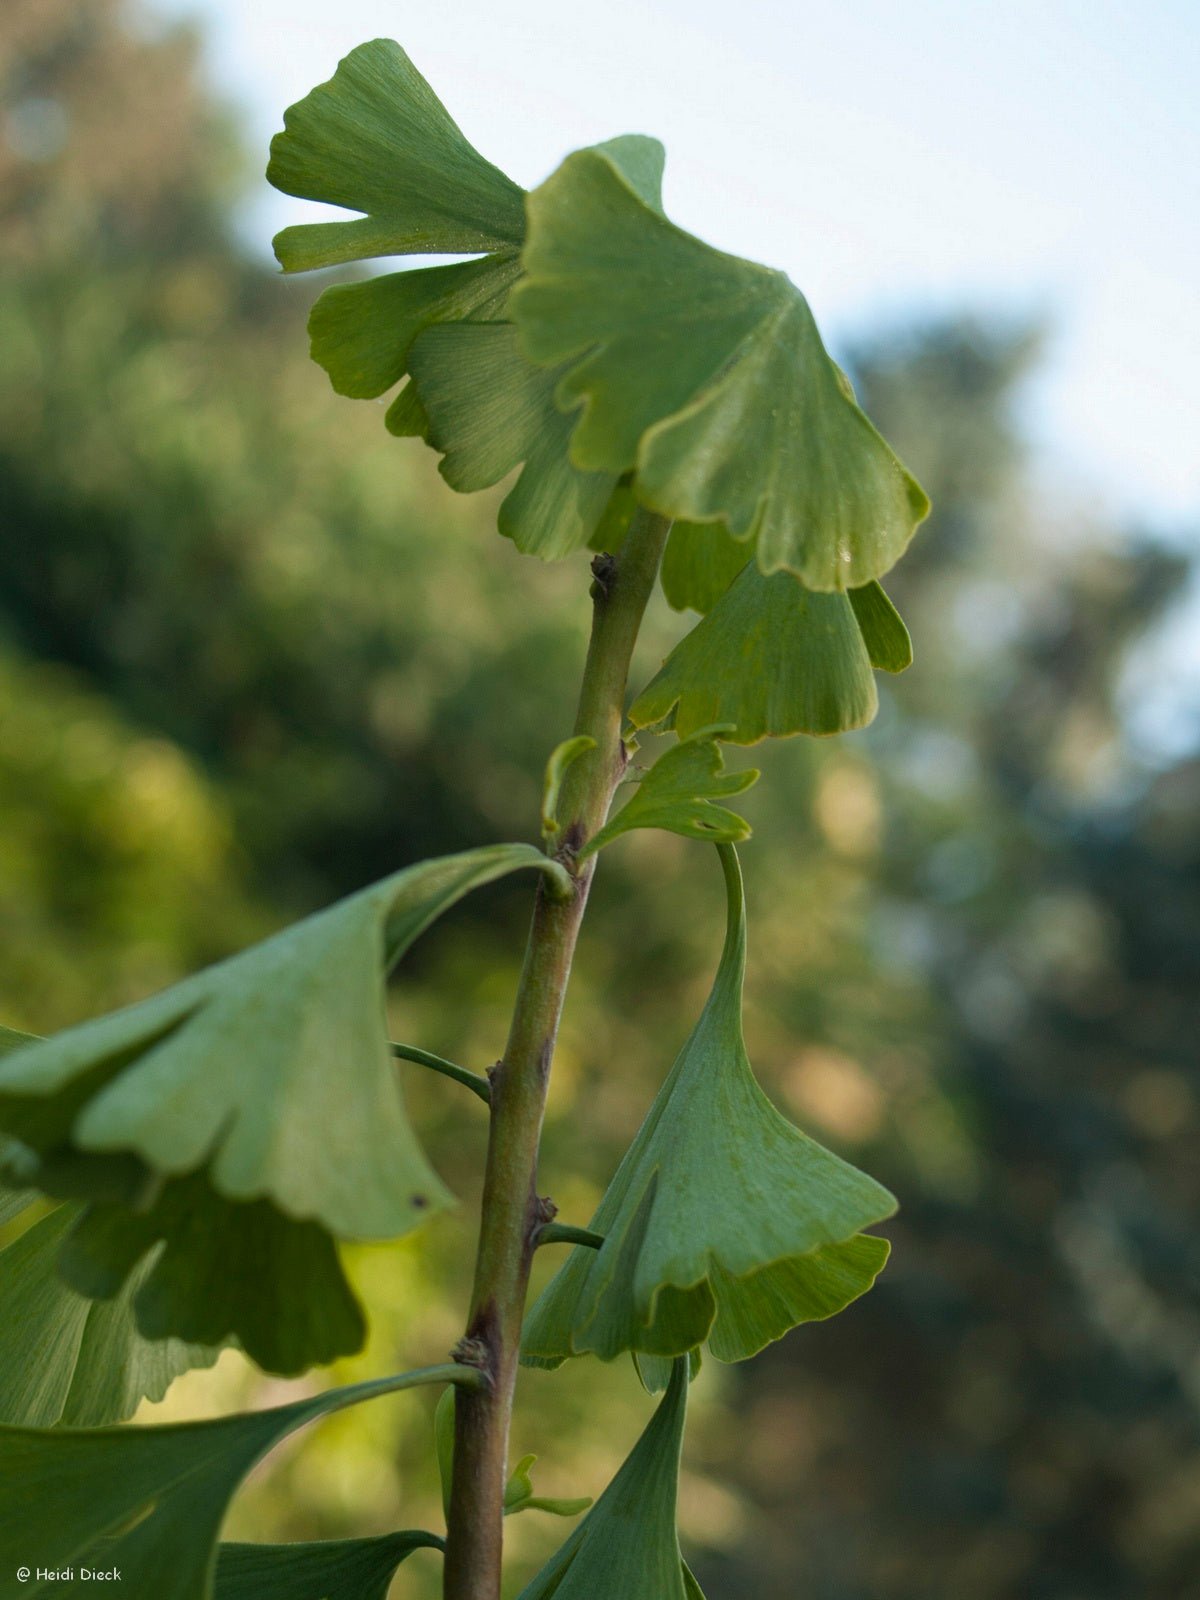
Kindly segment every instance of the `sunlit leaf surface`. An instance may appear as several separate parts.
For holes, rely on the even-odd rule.
[[[860,1232],[894,1212],[895,1200],[883,1187],[793,1127],[768,1101],[753,1076],[742,1039],[741,996],[745,962],[744,904],[736,856],[731,846],[720,846],[728,896],[728,932],[711,997],[589,1226],[606,1239],[600,1251],[577,1247],[534,1305],[523,1338],[523,1357],[529,1364],[555,1366],[571,1355],[593,1352],[608,1360],[625,1350],[680,1356],[707,1339],[712,1353],[722,1360],[742,1360],[796,1324],[831,1316],[871,1286],[889,1253],[886,1241]]]
[[[528,199],[529,230],[523,254],[526,275],[509,300],[528,357],[543,367],[569,365],[556,390],[560,406],[579,409],[571,456],[582,469],[620,473],[635,469],[637,492],[646,505],[676,519],[723,523],[736,538],[755,541],[758,564],[766,574],[786,567],[816,590],[845,590],[880,576],[898,559],[928,508],[927,499],[856,404],[839,371],[825,351],[806,301],[783,274],[717,251],[675,226],[642,197],[604,147],[576,152]]]
[[[744,792],[759,778],[757,769],[727,773],[712,729],[702,729],[667,749],[641,778],[619,813],[586,844],[579,857],[588,856],[624,833],[641,828],[657,828],[708,842],[738,842],[748,837],[751,830],[744,818],[715,801]]]

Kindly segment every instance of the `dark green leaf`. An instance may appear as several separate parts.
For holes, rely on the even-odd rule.
[[[219,1548],[213,1600],[386,1600],[396,1569],[415,1550],[423,1548],[444,1549],[444,1541],[436,1535],[419,1530],[405,1530],[374,1538],[279,1545],[223,1543]]]
[[[741,1360],[801,1322],[831,1316],[871,1286],[887,1256],[887,1242],[859,1231],[891,1214],[896,1202],[885,1189],[793,1127],[769,1102],[753,1076],[742,1039],[741,994],[745,961],[744,905],[736,856],[731,846],[720,846],[728,894],[728,933],[712,995],[590,1224],[606,1241],[599,1252],[577,1247],[534,1305],[523,1338],[523,1357],[529,1364],[551,1366],[589,1350],[608,1360],[627,1349],[667,1356],[680,1355],[706,1340],[718,1360]]]
[[[365,213],[357,220],[290,227],[277,236],[274,249],[285,271],[299,271],[383,255],[481,253],[519,246],[524,236],[523,191],[473,149],[406,54],[395,41],[380,39],[359,46],[341,61],[333,77],[284,113],[284,130],[272,140],[268,180],[283,192]]]
[[[579,1527],[522,1592],[519,1600],[640,1600],[689,1600],[676,1529],[676,1510],[679,1461],[687,1398],[687,1361],[677,1362],[667,1394],[621,1469]]]
[[[925,496],[853,401],[822,344],[807,304],[785,275],[716,251],[670,223],[639,195],[609,151],[601,147],[574,153],[528,200],[529,229],[523,259],[527,275],[509,301],[528,357],[542,367],[571,363],[556,392],[564,410],[580,409],[571,447],[574,462],[584,470],[622,473],[636,468],[638,495],[652,509],[684,521],[724,523],[736,538],[757,540],[757,559],[764,573],[788,568],[814,590],[843,590],[877,578],[897,560],[929,507]]]
[[[122,1291],[109,1303],[99,1305],[73,1292],[56,1273],[56,1261],[61,1244],[78,1215],[75,1207],[62,1206],[32,1227],[0,1254],[0,1422],[46,1428],[61,1422],[86,1428],[129,1418],[143,1399],[160,1400],[176,1376],[193,1367],[211,1365],[220,1352],[170,1339],[154,1343],[141,1337],[134,1322],[133,1299],[147,1276],[145,1267],[134,1272]]]
[[[279,1441],[307,1423],[366,1399],[421,1384],[478,1380],[463,1367],[442,1366],[337,1390],[275,1409],[213,1421],[165,1426],[43,1430],[0,1426],[0,1600],[90,1592],[93,1584],[79,1581],[78,1587],[36,1576],[39,1569],[53,1572],[69,1565],[120,1569],[122,1593],[148,1600],[207,1600],[211,1587],[218,1533],[230,1501],[249,1470]],[[17,1568],[34,1570],[32,1581],[20,1582]]]
[[[215,1345],[235,1336],[248,1356],[266,1369],[289,1376],[360,1350],[367,1330],[362,1310],[346,1279],[334,1238],[317,1223],[291,1219],[265,1200],[235,1204],[215,1191],[204,1171],[166,1182],[152,1206],[134,1209],[117,1204],[92,1204],[68,1236],[59,1257],[59,1271],[72,1288],[91,1299],[106,1300],[118,1295],[131,1272],[140,1278],[131,1295],[138,1328],[147,1339],[179,1338],[199,1345]]]
[[[845,595],[813,592],[787,572],[765,576],[750,562],[712,609],[673,650],[658,674],[636,699],[628,714],[634,727],[671,726],[683,737],[710,725],[728,725],[721,737],[740,744],[800,733],[828,735],[863,726],[873,718],[878,702],[870,659],[851,600]]]
[[[624,807],[579,851],[581,860],[626,832],[642,828],[656,828],[711,842],[736,842],[750,836],[750,825],[736,813],[712,802],[743,792],[756,781],[760,773],[754,769],[728,773],[723,770],[723,757],[715,738],[717,730],[702,729],[669,748],[643,776]]]

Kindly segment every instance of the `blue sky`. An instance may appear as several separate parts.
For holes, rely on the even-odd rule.
[[[1195,0],[1039,0],[855,0],[690,0],[500,3],[495,0],[144,0],[154,13],[195,16],[207,31],[210,77],[238,105],[263,152],[285,106],[326,76],[354,43],[383,34],[399,39],[483,153],[526,185],[539,181],[569,149],[624,131],[653,132],[668,145],[666,204],[676,220],[717,244],[785,269],[808,296],[831,343],[920,312],[973,309],[1047,318],[1053,330],[1049,363],[1030,400],[1028,424],[1068,492],[1092,496],[1124,515],[1188,538],[1200,521],[1200,4]],[[262,185],[245,221],[255,239],[311,211]]]

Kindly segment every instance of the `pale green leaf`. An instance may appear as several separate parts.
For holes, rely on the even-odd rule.
[[[570,1356],[591,1352],[609,1360],[626,1349],[666,1356],[680,1355],[707,1339],[713,1354],[724,1361],[743,1359],[801,1322],[831,1316],[871,1286],[887,1256],[887,1242],[860,1231],[894,1212],[895,1200],[884,1188],[796,1129],[770,1103],[753,1076],[742,1039],[741,994],[745,962],[744,905],[736,856],[731,846],[720,846],[728,895],[728,932],[711,997],[593,1218],[591,1228],[606,1238],[599,1252],[576,1247],[529,1314],[521,1351],[528,1364],[553,1366]]]
[[[552,752],[548,760],[544,776],[541,815],[541,825],[543,836],[549,843],[556,838],[559,828],[557,809],[563,781],[567,772],[582,755],[595,748],[596,741],[588,735],[577,735],[560,743]]]
[[[427,328],[414,342],[407,360],[427,424],[427,440],[444,455],[439,469],[451,488],[466,493],[492,486],[522,464],[524,468],[500,508],[498,527],[524,552],[555,560],[589,543],[616,485],[616,474],[579,471],[570,461],[567,445],[572,422],[557,409],[553,399],[554,377],[526,362],[517,348],[515,328],[505,322],[451,322]]]
[[[0,1426],[0,1600],[62,1594],[66,1585],[35,1574],[69,1566],[120,1569],[120,1592],[146,1600],[209,1600],[218,1534],[230,1501],[251,1468],[279,1441],[307,1423],[363,1400],[421,1384],[471,1381],[465,1369],[443,1365],[333,1391],[275,1409],[211,1421],[163,1426],[44,1430]],[[34,1570],[27,1583],[17,1577],[18,1568]]]
[[[751,827],[740,815],[713,801],[743,792],[758,780],[759,771],[725,772],[722,753],[716,741],[716,733],[728,731],[709,728],[697,731],[665,751],[643,776],[622,810],[579,851],[581,860],[626,832],[644,828],[656,828],[711,842],[737,842],[749,836]]]
[[[522,1457],[510,1474],[506,1483],[503,1500],[503,1515],[506,1517],[530,1510],[537,1510],[565,1518],[572,1518],[587,1510],[592,1503],[591,1497],[568,1498],[539,1496],[535,1493],[530,1471],[537,1460],[537,1455],[529,1454]]]
[[[676,1510],[679,1463],[687,1396],[687,1362],[679,1361],[664,1398],[625,1463],[579,1527],[522,1592],[518,1600],[638,1600],[689,1600],[676,1529]]]
[[[765,575],[749,562],[713,608],[673,650],[657,675],[636,699],[628,715],[634,727],[671,726],[683,737],[707,726],[726,725],[722,738],[741,744],[800,733],[826,736],[866,725],[874,717],[878,702],[871,661],[851,600],[845,595],[814,592],[788,573]]]
[[[925,496],[854,402],[822,344],[807,303],[783,274],[719,252],[670,223],[641,197],[608,151],[598,148],[574,153],[529,199],[524,278],[509,300],[526,356],[542,367],[570,366],[556,388],[559,405],[578,414],[570,451],[577,466],[590,471],[635,472],[641,501],[665,515],[691,522],[722,522],[736,538],[756,541],[761,570],[790,569],[814,590],[842,590],[877,578],[898,559],[929,507]]]
[[[176,1376],[194,1367],[212,1365],[219,1351],[171,1339],[154,1342],[143,1339],[135,1324],[132,1302],[147,1273],[140,1267],[113,1301],[99,1305],[72,1291],[56,1273],[57,1252],[78,1214],[76,1207],[62,1206],[29,1229],[0,1254],[0,1422],[44,1428],[63,1423],[87,1428],[128,1418],[143,1399],[160,1400]]]
[[[444,1549],[444,1541],[438,1536],[421,1530],[405,1530],[372,1538],[277,1545],[225,1543],[219,1547],[213,1600],[386,1600],[396,1569],[415,1549]]]
[[[254,1359],[285,1373],[359,1348],[363,1320],[339,1266],[334,1238],[389,1238],[406,1231],[449,1198],[424,1158],[407,1118],[385,1026],[385,974],[426,926],[467,892],[521,867],[536,867],[569,893],[568,874],[530,845],[493,846],[413,866],[145,1002],[16,1051],[0,1061],[0,1127],[29,1147],[38,1188],[95,1203],[67,1242],[63,1266],[74,1286],[91,1297],[111,1297],[134,1266],[161,1240],[166,1244],[135,1299],[139,1327],[145,1336],[213,1345],[235,1335]]]
[[[356,48],[340,62],[335,75],[284,113],[284,130],[273,138],[267,179],[283,192],[366,214],[353,221],[312,224],[285,229],[275,240],[276,255],[287,272],[387,255],[490,252],[520,245],[524,235],[523,190],[473,149],[398,43],[379,38]]]

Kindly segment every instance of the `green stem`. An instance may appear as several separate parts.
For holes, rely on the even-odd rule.
[[[483,1076],[418,1047],[398,1042],[392,1040],[390,1047],[393,1056],[418,1064],[454,1080],[467,1087],[487,1104],[491,1102],[491,1089],[488,1080]]]
[[[487,1393],[456,1393],[455,1439],[443,1600],[500,1600],[503,1495],[507,1472],[508,1435],[529,1272],[539,1228],[548,1220],[536,1194],[538,1151],[551,1063],[573,955],[595,862],[589,859],[578,872],[574,898],[555,904],[539,884],[523,969],[504,1057],[492,1075],[491,1118],[473,1296],[463,1349],[493,1380]],[[628,758],[620,733],[631,656],[659,567],[669,525],[665,519],[643,511],[636,515],[618,556],[594,562],[593,622],[574,733],[591,737],[596,746],[573,762],[564,779],[557,813],[562,820],[560,853],[570,866],[583,843],[602,826]]]
[[[552,1221],[545,1224],[539,1229],[536,1240],[537,1247],[559,1243],[566,1243],[599,1250],[605,1242],[605,1236],[584,1228]]]

